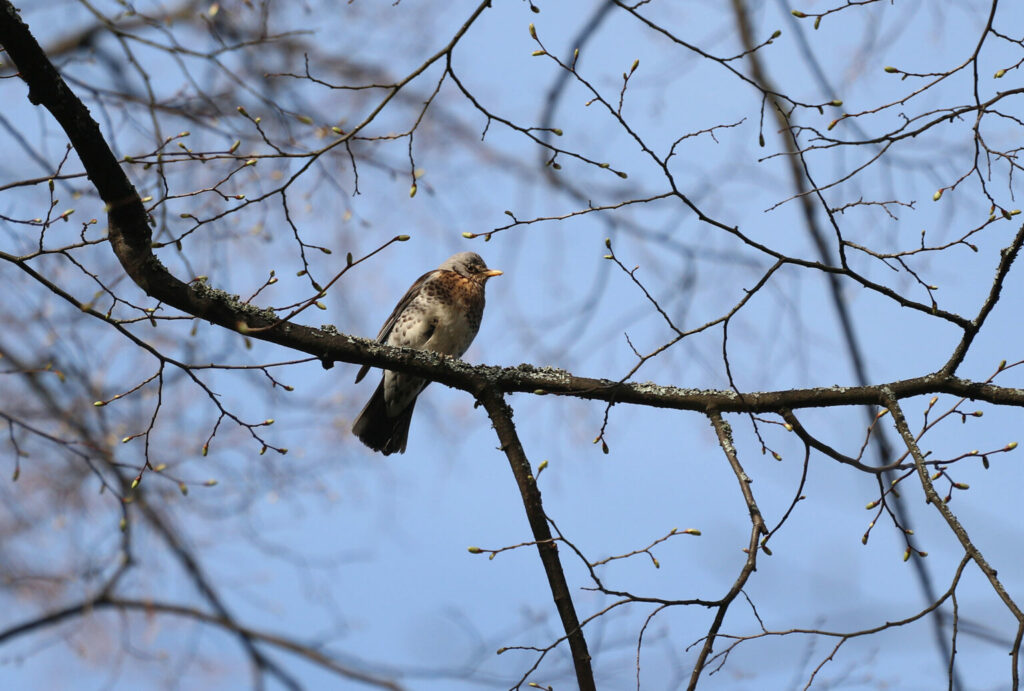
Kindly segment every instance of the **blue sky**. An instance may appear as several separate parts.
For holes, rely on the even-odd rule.
[[[274,419],[266,438],[290,453],[259,455],[259,445],[228,425],[200,455],[217,415],[203,394],[182,378],[168,383],[157,448],[189,482],[219,481],[181,497],[173,483],[145,480],[246,624],[314,642],[381,673],[404,669],[409,689],[506,688],[533,662],[530,652],[493,653],[501,646],[548,645],[560,630],[535,550],[528,546],[487,558],[466,548],[496,549],[530,540],[518,492],[485,414],[466,394],[434,384],[420,397],[406,455],[382,458],[361,447],[347,431],[377,379],[353,385],[356,366],[311,362],[274,371],[294,392],[271,391],[262,375],[217,371],[206,381],[249,420]],[[309,255],[312,273],[329,278],[349,251],[360,257],[399,232],[412,236],[344,277],[305,321],[371,337],[411,282],[455,251],[472,249],[506,274],[490,282],[483,328],[465,358],[474,364],[555,366],[582,376],[622,378],[636,360],[623,333],[642,351],[659,346],[672,334],[630,278],[605,259],[605,237],[677,324],[690,329],[724,314],[771,264],[672,200],[503,230],[487,242],[462,238],[522,219],[565,214],[585,206],[546,180],[535,143],[493,121],[490,125],[447,80],[413,140],[419,192],[411,199],[408,139],[360,143],[358,196],[347,154],[326,156],[289,194],[292,219],[306,240],[333,250]],[[739,570],[750,529],[742,496],[704,415],[616,405],[609,415],[607,456],[592,441],[602,427],[603,404],[517,393],[509,398],[530,461],[550,461],[540,480],[548,515],[591,560],[640,549],[675,528],[701,530],[655,547],[660,569],[642,554],[602,569],[612,587],[663,597],[721,597]],[[624,98],[623,116],[660,153],[686,132],[739,123],[680,143],[671,168],[678,185],[703,211],[784,252],[814,257],[797,202],[775,205],[793,195],[773,119],[765,117],[765,149],[758,146],[760,95],[716,64],[698,59],[617,12],[582,47],[578,71],[616,103],[623,70],[640,61]],[[878,490],[873,478],[812,454],[804,496],[746,590],[768,628],[861,629],[915,614],[925,605],[899,536],[884,518],[862,546]],[[802,60],[794,22],[774,1],[751,13],[759,40],[784,32],[761,53],[771,77],[793,98],[816,104],[842,98],[843,108],[799,109],[797,121],[823,130],[839,113],[870,110],[905,95],[909,83],[882,71],[943,72],[967,59],[985,22],[986,3],[881,3],[798,24],[835,89],[826,94]],[[109,612],[10,645],[0,675],[11,688],[247,688],[244,660],[234,639],[201,625],[138,616],[125,624]],[[990,214],[972,180],[933,203],[931,196],[970,168],[970,121],[964,119],[895,146],[887,162],[823,194],[834,206],[862,199],[913,201],[913,207],[859,207],[837,216],[848,239],[887,252],[958,237]],[[822,275],[788,267],[778,272],[729,325],[729,364],[741,391],[854,383]],[[592,4],[540,3],[541,13],[507,0],[486,11],[453,52],[454,70],[483,105],[523,126],[538,125],[546,91],[559,71],[529,37],[530,22],[549,51],[564,59]],[[455,1],[429,11],[407,2],[275,11],[273,32],[302,29],[329,81],[344,82],[330,56],[404,76],[447,42],[475,4]],[[159,257],[180,276],[207,274],[215,286],[247,297],[275,270],[281,281],[264,294],[269,304],[284,304],[310,293],[294,241],[277,204],[249,207],[188,237],[183,258],[167,247]],[[663,193],[666,181],[617,122],[571,83],[553,119],[559,145],[628,173],[628,179],[561,157],[560,176],[596,205]],[[314,125],[285,121],[245,93],[200,127],[162,115],[165,135],[190,128],[189,148],[218,149],[255,130],[233,110],[238,104],[300,150],[323,145],[314,128],[358,123],[377,101],[373,94],[341,92],[286,77],[267,77],[255,86],[302,107]],[[941,366],[960,336],[954,328],[849,283],[843,286],[874,382],[922,375]],[[950,504],[1012,596],[1024,587],[1014,510],[1022,473],[1013,454],[998,454],[988,471],[960,462],[952,475],[971,486]],[[927,621],[845,643],[816,679],[848,688],[934,689],[945,682]],[[79,358],[98,389],[112,396],[153,373],[154,363],[93,323],[80,342],[66,331],[70,308],[2,266],[42,315],[26,348],[49,338],[60,358]],[[118,542],[116,502],[90,496],[16,542],[27,563],[47,566],[113,558]],[[743,643],[700,688],[801,688],[836,641],[788,636]],[[1006,220],[975,236],[978,253],[961,246],[912,260],[944,308],[972,317],[989,289],[998,254],[1020,226]],[[729,415],[745,469],[770,527],[785,512],[801,478],[803,445],[777,425],[760,423],[761,434],[783,461],[762,454],[748,418]],[[642,688],[677,688],[713,615],[702,608],[672,608],[652,620],[641,653]],[[187,360],[247,364],[293,360],[294,354],[201,325],[167,323],[135,332]],[[652,607],[634,604],[608,613],[587,631],[601,688],[636,688],[636,637]],[[686,339],[643,367],[634,379],[695,388],[727,388],[720,327]],[[970,404],[986,415],[936,426],[921,443],[940,457],[999,448],[1019,435],[1019,413]],[[741,52],[728,7],[721,3],[652,4],[646,9],[669,29],[718,56]],[[984,380],[1002,360],[1019,361],[1021,281],[1011,273],[1003,298],[959,373]],[[909,481],[903,494],[938,591],[946,590],[962,552],[946,526]],[[161,549],[143,550],[124,587],[130,594],[199,603],[180,568]],[[1008,689],[1008,646],[962,633],[957,656],[971,689]],[[975,568],[969,566],[958,591],[960,614],[997,638],[1012,639],[1014,623]],[[66,142],[51,120],[28,105],[19,83],[2,84],[6,117],[54,164]],[[804,425],[852,455],[864,439],[863,412],[852,409],[798,411]],[[182,211],[207,216],[236,203],[201,194],[167,203],[156,237],[175,236],[191,226]],[[92,108],[122,154],[152,149],[149,122]],[[86,15],[80,6],[54,2],[22,13],[44,45]],[[983,99],[1019,84],[1018,70],[997,81],[987,77],[1021,56],[993,41],[979,59]],[[265,160],[239,175],[232,188],[252,198],[298,168],[297,162]],[[907,115],[971,101],[970,80],[962,73],[904,107]],[[818,183],[841,178],[872,154],[862,148],[809,155]],[[104,410],[117,436],[135,433],[156,404],[144,393]],[[594,592],[580,563],[563,547],[562,558],[582,617],[612,603]],[[865,275],[923,302],[928,296],[909,276],[858,255],[853,262]],[[137,47],[165,98],[190,88],[167,56]],[[408,129],[417,110],[400,101],[363,133],[381,137]],[[529,680],[569,689],[572,669],[560,647]],[[181,167],[168,176],[174,194],[215,182],[221,170]],[[46,190],[0,198],[4,215],[36,216]],[[311,688],[338,688],[333,676],[274,652]],[[731,609],[722,632],[741,635],[759,630],[742,600]],[[239,73],[272,71],[266,54],[225,57]],[[46,173],[10,159],[0,163],[0,184]],[[91,297],[90,282],[54,261],[49,264],[82,300]],[[27,251],[34,241],[9,225],[0,229],[4,252]],[[993,117],[985,140],[1009,149],[1018,131]],[[1019,184],[996,165],[993,188],[1009,209]],[[437,64],[409,86],[411,103],[429,93],[442,74]],[[102,61],[77,59],[63,68],[80,79],[101,79]],[[895,126],[900,108],[856,120],[869,133]],[[104,278],[117,275],[101,245],[81,254]],[[21,602],[5,594],[14,622],[40,611],[39,601]],[[997,16],[1001,27],[1019,26],[1020,7],[1004,2]],[[904,402],[911,425],[919,427],[927,399]],[[153,176],[129,166],[143,194],[154,193]],[[76,581],[57,600],[80,599],[92,584]],[[76,214],[100,215],[94,198],[75,200]],[[138,463],[138,446],[118,446],[120,461]],[[269,150],[250,137],[239,150],[257,155]],[[73,660],[60,634],[69,631],[80,653]],[[853,124],[843,121],[833,132],[854,139]],[[303,70],[296,53],[280,72]],[[997,381],[1021,386],[1019,369]],[[53,242],[79,230],[55,226]],[[160,544],[140,526],[140,545]],[[207,77],[237,95],[225,76]],[[14,486],[5,496],[31,501]]]

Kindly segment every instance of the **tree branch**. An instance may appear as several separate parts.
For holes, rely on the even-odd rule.
[[[24,634],[59,624],[71,618],[88,615],[95,610],[108,609],[139,611],[146,614],[161,613],[192,619],[236,633],[248,640],[257,641],[276,647],[296,655],[348,679],[373,686],[400,691],[403,687],[390,680],[377,677],[342,664],[326,654],[312,647],[282,636],[239,625],[233,619],[207,613],[189,606],[153,601],[117,597],[104,592],[96,598],[83,601],[0,631],[0,643]]]
[[[724,421],[720,412],[714,409],[709,415],[719,443],[737,479],[749,513],[752,526],[750,539],[746,551],[747,557],[739,574],[727,594],[722,598],[697,660],[692,671],[688,686],[688,691],[693,691],[697,686],[701,675],[712,651],[715,639],[720,629],[729,606],[739,594],[756,567],[760,535],[768,533],[763,518],[750,489],[751,480],[740,464],[733,439],[730,425]]]
[[[558,553],[557,545],[553,539],[543,507],[540,490],[512,420],[513,411],[507,404],[501,391],[488,386],[481,386],[475,395],[487,411],[501,444],[501,449],[507,456],[521,494],[524,507],[564,631],[568,639],[576,672],[577,682],[581,691],[588,691],[596,689],[588,648],[571,596]]]
[[[1018,673],[1021,632],[1024,628],[1024,613],[1007,592],[998,578],[996,570],[990,566],[985,558],[973,543],[965,529],[934,488],[925,459],[909,427],[900,405],[892,394],[883,394],[882,402],[892,415],[897,430],[914,460],[915,464],[927,501],[936,508],[960,542],[965,552],[978,566],[984,574],[999,597],[1018,623],[1018,634],[1015,640],[1012,652],[1012,686],[1015,690],[1019,685]]]

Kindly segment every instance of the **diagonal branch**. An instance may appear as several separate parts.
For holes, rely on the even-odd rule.
[[[1018,622],[1018,632],[1014,642],[1011,656],[1012,660],[1012,686],[1015,690],[1019,685],[1018,673],[1020,650],[1024,625],[1024,613],[1008,593],[998,578],[996,571],[972,542],[966,530],[936,491],[931,480],[924,456],[911,431],[897,399],[889,393],[885,393],[881,402],[891,413],[897,430],[914,460],[915,465],[926,496],[926,501],[935,506],[961,544],[967,555],[975,562],[986,577],[998,596]]]
[[[980,309],[978,315],[964,330],[964,334],[950,358],[940,371],[947,374],[953,374],[964,359],[970,346],[990,313],[999,299],[1005,279],[1024,241],[1024,226],[1023,224],[1011,244],[1001,251],[1001,260],[997,269],[990,292]]]
[[[750,516],[752,527],[749,545],[746,549],[747,557],[739,574],[730,589],[717,606],[717,611],[692,672],[688,686],[688,691],[695,689],[707,662],[729,606],[739,594],[756,567],[756,561],[760,536],[768,533],[765,523],[750,488],[751,480],[740,464],[733,439],[731,427],[717,410],[711,410],[709,416],[717,436],[719,444],[736,476]]]
[[[512,409],[505,401],[502,393],[495,388],[484,386],[476,394],[477,398],[487,411],[501,444],[501,449],[507,456],[520,491],[527,516],[563,628],[569,643],[576,672],[578,686],[583,691],[588,691],[596,689],[588,647],[571,596],[558,553],[557,545],[553,539],[543,507],[540,491],[512,419]]]

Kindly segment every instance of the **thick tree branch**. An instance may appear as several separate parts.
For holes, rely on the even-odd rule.
[[[559,370],[539,370],[526,366],[518,368],[475,368],[428,353],[391,348],[368,340],[342,334],[333,329],[280,323],[273,313],[242,303],[233,296],[199,283],[186,284],[168,272],[152,252],[148,219],[138,194],[118,163],[85,105],[71,92],[8,0],[0,0],[0,40],[29,88],[29,100],[47,107],[64,129],[109,211],[110,241],[125,270],[148,295],[182,311],[231,330],[270,327],[251,336],[329,360],[386,367],[423,376],[466,391],[475,391],[484,377],[492,387],[505,392],[537,392],[569,395],[581,398],[705,412],[713,408],[725,412],[768,412],[789,408],[867,404],[879,400],[880,386],[814,388],[738,395],[729,391],[701,391],[582,378]],[[1024,406],[1024,390],[1005,388],[935,374],[885,384],[897,398],[921,394],[948,393],[998,404]]]

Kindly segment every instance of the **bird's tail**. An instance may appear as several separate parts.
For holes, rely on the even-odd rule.
[[[384,394],[384,384],[383,379],[374,393],[357,418],[352,429],[353,433],[367,446],[386,455],[405,452],[411,419],[416,401],[415,397],[396,417],[388,417]]]

